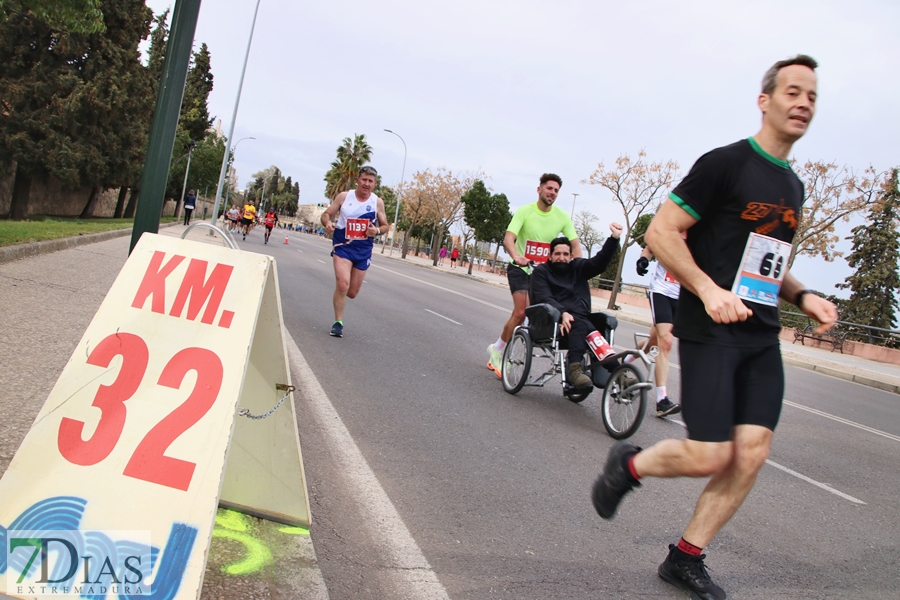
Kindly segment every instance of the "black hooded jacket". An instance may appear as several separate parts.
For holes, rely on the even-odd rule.
[[[562,312],[568,312],[574,316],[586,317],[592,312],[589,280],[603,272],[619,247],[619,240],[610,236],[596,255],[588,259],[576,258],[566,264],[546,262],[534,268],[531,277],[531,287],[530,294],[531,304],[546,303],[550,304]]]

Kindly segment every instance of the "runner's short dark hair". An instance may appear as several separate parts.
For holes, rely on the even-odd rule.
[[[562,186],[562,179],[557,175],[553,173],[546,173],[541,176],[540,181],[540,185],[544,185],[549,181],[554,181],[558,183],[561,188]]]
[[[818,66],[817,61],[808,55],[800,54],[792,58],[776,62],[766,73],[762,81],[762,93],[770,95],[775,91],[777,84],[777,76],[779,71],[787,66],[798,65],[805,66],[814,71]]]
[[[558,245],[562,245],[564,244],[568,246],[571,254],[572,248],[572,244],[570,240],[562,236],[553,239],[550,243],[550,254],[554,254],[553,253],[555,249]]]

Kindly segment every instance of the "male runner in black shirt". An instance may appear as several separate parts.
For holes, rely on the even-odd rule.
[[[664,440],[643,451],[626,441],[614,445],[591,496],[600,516],[611,519],[622,497],[645,477],[711,477],[677,546],[673,544],[658,571],[661,578],[702,600],[723,600],[727,594],[709,578],[701,551],[736,512],[751,489],[767,457],[781,408],[784,380],[779,344],[778,298],[787,299],[820,324],[818,332],[828,331],[837,319],[835,305],[806,290],[788,271],[787,265],[803,199],[803,185],[786,162],[793,144],[805,133],[814,114],[817,91],[816,62],[806,55],[776,63],[766,74],[758,100],[763,125],[755,136],[707,153],[699,159],[657,213],[645,237],[652,251],[682,285],[674,333],[680,340],[683,415],[688,431],[688,440]]]

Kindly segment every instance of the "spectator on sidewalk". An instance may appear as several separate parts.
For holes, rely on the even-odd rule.
[[[459,248],[455,248],[451,251],[450,255],[451,261],[451,268],[455,268],[457,266],[456,264],[459,257]]]
[[[447,255],[447,250],[446,246],[442,246],[439,251],[439,259],[438,263],[439,267],[444,265],[444,261]]]
[[[196,197],[195,190],[191,189],[186,193],[184,201],[184,218],[183,223],[186,227],[190,224],[191,216],[195,208],[196,204]]]

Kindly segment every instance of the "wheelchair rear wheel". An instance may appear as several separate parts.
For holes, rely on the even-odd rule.
[[[516,330],[512,338],[504,350],[501,367],[501,377],[505,391],[511,394],[517,394],[525,384],[530,371],[532,359],[533,344],[527,330],[521,328]]]
[[[604,389],[602,401],[602,416],[604,425],[610,436],[616,439],[628,438],[636,432],[642,422],[646,409],[647,390],[644,386],[635,389],[635,385],[644,383],[644,378],[640,371],[630,364],[622,364],[614,370]]]

